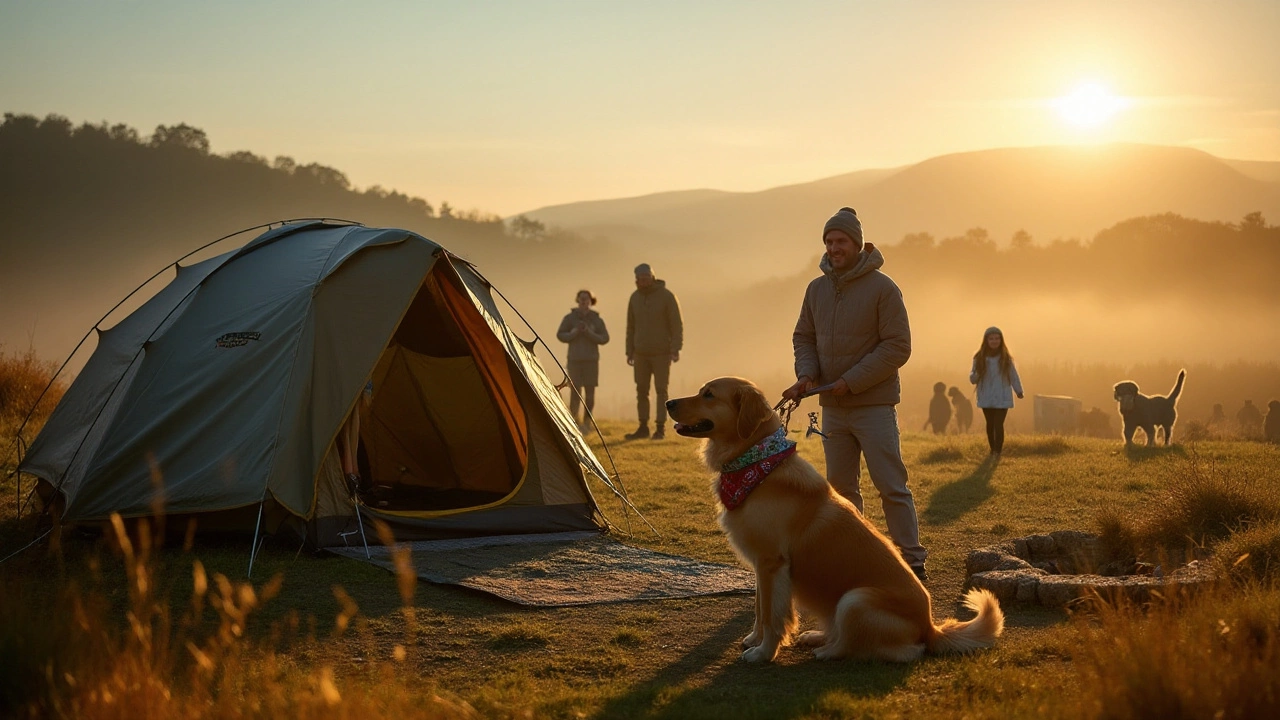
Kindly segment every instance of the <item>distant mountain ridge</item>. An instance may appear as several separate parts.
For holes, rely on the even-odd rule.
[[[902,168],[861,171],[747,194],[701,190],[543,207],[524,214],[528,217],[586,235],[654,247],[699,247],[712,257],[729,251],[753,253],[773,245],[812,241],[808,251],[818,252],[821,223],[838,207],[849,204],[859,211],[869,240],[893,245],[909,233],[926,232],[939,238],[962,235],[970,228],[983,227],[996,242],[1005,243],[1017,230],[1025,230],[1041,243],[1060,238],[1091,239],[1095,233],[1126,218],[1170,212],[1211,221],[1233,222],[1256,210],[1271,218],[1280,217],[1280,183],[1264,179],[1280,176],[1280,163],[1225,160],[1192,148],[1129,144],[1062,146],[996,149],[942,155]]]

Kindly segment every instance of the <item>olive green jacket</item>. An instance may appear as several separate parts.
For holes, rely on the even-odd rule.
[[[631,296],[628,306],[626,332],[626,353],[628,357],[639,355],[665,355],[680,352],[683,344],[683,324],[678,302],[674,294],[666,288],[664,280],[656,280],[649,288],[637,289]]]

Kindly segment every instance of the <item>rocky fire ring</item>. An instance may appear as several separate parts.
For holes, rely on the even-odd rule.
[[[1138,601],[1145,601],[1153,590],[1162,590],[1172,587],[1189,587],[1214,579],[1207,563],[1194,560],[1168,573],[1158,567],[1139,562],[1105,563],[1099,538],[1085,532],[1066,530],[1012,539],[970,552],[966,565],[969,586],[990,590],[1003,602],[1024,602],[1059,608],[1093,591],[1105,597],[1125,596]]]

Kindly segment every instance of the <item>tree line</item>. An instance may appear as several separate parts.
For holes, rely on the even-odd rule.
[[[938,240],[928,233],[909,234],[889,249],[886,270],[892,275],[933,283],[960,278],[975,292],[994,291],[1088,291],[1118,299],[1154,299],[1157,292],[1167,296],[1242,299],[1280,297],[1280,226],[1269,225],[1261,212],[1251,212],[1235,223],[1201,221],[1170,213],[1127,219],[1103,230],[1088,241],[1058,238],[1041,244],[1025,231],[1017,231],[1003,249],[983,228],[974,228],[961,235]]]
[[[332,167],[279,155],[272,160],[244,150],[222,154],[212,153],[207,132],[187,124],[159,125],[148,137],[128,125],[104,122],[75,125],[65,117],[6,113],[0,127],[0,215],[6,219],[3,234],[6,260],[0,274],[10,274],[23,267],[97,273],[110,272],[141,262],[152,269],[207,241],[242,228],[289,218],[322,217],[356,220],[368,225],[400,227],[418,232],[467,257],[500,258],[512,253],[532,257],[545,242],[573,247],[583,243],[578,237],[526,221],[509,227],[498,215],[475,210],[461,211],[443,199],[437,203],[376,185],[358,190],[344,173]]]

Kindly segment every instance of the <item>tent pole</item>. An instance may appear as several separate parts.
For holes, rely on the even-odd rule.
[[[251,553],[248,569],[247,578],[251,579],[253,565],[258,549],[258,540],[265,501],[265,498],[260,504]]]
[[[371,558],[367,541],[362,521],[362,516],[360,511],[361,501],[356,497],[354,504],[357,517],[358,526],[361,534],[362,540],[366,554],[366,560]]]

